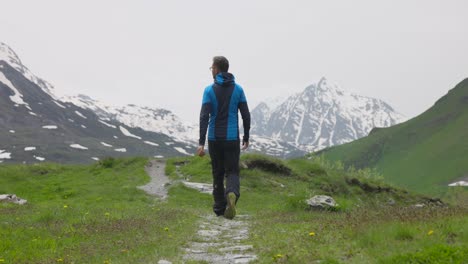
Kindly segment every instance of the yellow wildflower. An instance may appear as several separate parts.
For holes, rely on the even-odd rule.
[[[432,230],[431,230],[426,234],[429,235],[433,235],[434,231]]]
[[[315,232],[311,232],[310,231],[309,236],[315,236],[316,235]]]
[[[64,205],[63,208],[68,208],[68,205]]]

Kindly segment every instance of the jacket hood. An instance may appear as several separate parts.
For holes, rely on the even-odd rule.
[[[214,80],[216,84],[221,85],[226,85],[231,84],[235,82],[235,78],[233,75],[233,74],[226,72],[220,72],[222,73],[218,73],[215,77],[215,80]]]

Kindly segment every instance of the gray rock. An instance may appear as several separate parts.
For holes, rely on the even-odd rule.
[[[312,208],[317,209],[336,208],[338,205],[332,197],[323,195],[317,195],[307,200],[306,201],[307,204]]]
[[[23,199],[22,199],[18,197],[14,194],[1,194],[0,197],[0,202],[8,202],[16,204],[23,205],[27,203],[27,200]]]

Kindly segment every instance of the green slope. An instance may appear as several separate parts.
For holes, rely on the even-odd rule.
[[[402,186],[415,190],[428,193],[437,193],[444,189],[450,182],[468,176],[468,79],[465,79],[438,101],[428,110],[422,114],[404,123],[389,128],[373,130],[369,136],[353,142],[331,148],[321,152],[326,158],[333,160],[340,160],[347,166],[353,166],[357,168],[374,167],[383,174],[387,181]]]

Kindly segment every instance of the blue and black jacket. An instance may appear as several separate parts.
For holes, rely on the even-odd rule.
[[[208,131],[208,140],[213,141],[227,140],[228,141],[239,140],[238,111],[240,110],[243,122],[244,131],[243,142],[248,142],[249,138],[250,122],[250,114],[246,98],[242,87],[235,83],[235,78],[231,73],[224,72],[216,74],[213,84],[205,88],[200,116],[200,130],[199,145],[205,145],[207,129]]]

